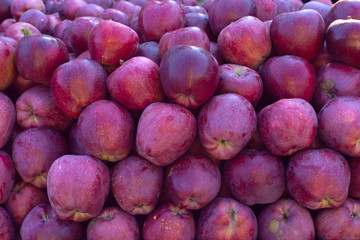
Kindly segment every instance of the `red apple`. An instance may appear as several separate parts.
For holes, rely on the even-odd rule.
[[[118,10],[111,8],[107,9],[105,9],[98,17],[104,20],[110,20],[121,23],[125,25],[130,26],[130,18],[124,13]],[[119,1],[122,2],[127,2],[125,1]]]
[[[87,228],[87,240],[96,240],[100,239],[107,240],[117,239],[136,240],[140,240],[140,232],[138,224],[134,216],[127,213],[116,207],[110,207],[102,210],[102,212],[95,218],[90,221]]]
[[[0,27],[0,33],[4,33],[8,27],[12,25],[17,22],[15,19],[11,18],[8,18],[6,19],[2,21],[1,20]]]
[[[15,181],[15,167],[13,161],[8,153],[4,152],[5,151],[0,151],[0,184],[1,182],[0,189],[0,204],[2,204],[6,202],[11,193],[12,192]],[[1,237],[1,232],[0,235]]]
[[[218,38],[218,43],[221,54],[224,59],[230,63],[244,65],[253,69],[257,69],[266,59],[270,55],[271,49],[271,41],[269,33],[266,29],[265,24],[260,20],[251,16],[246,16],[229,25],[222,30]]]
[[[324,20],[329,11],[330,11],[331,7],[330,5],[327,5],[318,1],[313,0],[311,1],[310,1],[301,6],[302,7],[298,10],[308,9],[312,9],[315,10],[320,13],[320,14]]]
[[[45,34],[49,34],[50,32],[50,24],[47,15],[41,11],[37,9],[30,9],[28,10],[22,14],[18,21],[20,22],[24,22],[29,23],[36,27],[41,33]]]
[[[65,0],[46,0],[45,3],[45,10],[46,14],[60,13],[62,9],[63,5],[63,2],[64,4]]]
[[[276,202],[266,206],[260,213],[258,217],[259,231],[259,240],[280,239],[278,240],[292,239],[315,240],[315,229],[313,220],[308,209],[302,206],[292,199],[281,199]]]
[[[143,56],[148,58],[155,62],[158,66],[160,66],[159,47],[159,43],[155,41],[148,41],[140,44],[136,55],[139,56]]]
[[[176,103],[185,107],[194,109],[202,105],[213,95],[217,87],[219,81],[218,70],[218,64],[214,56],[209,52],[202,48],[188,45],[179,45],[170,49],[163,57],[160,64],[160,81],[165,94],[168,97]],[[159,52],[160,50],[161,44],[160,42],[159,47]],[[178,67],[174,68],[174,66],[180,66]]]
[[[13,223],[11,218],[7,211],[2,207],[0,207],[0,227],[1,225],[0,232],[0,238],[3,240],[11,240],[15,239],[15,231]]]
[[[9,139],[13,130],[15,124],[16,118],[16,112],[14,104],[8,96],[1,92],[0,93],[0,113],[1,111],[0,118],[0,149],[3,148]]]
[[[7,42],[3,41],[0,38],[0,66],[2,66],[0,70],[0,90],[4,90],[10,86],[14,81],[16,76],[15,55],[15,51],[12,45],[8,44]]]
[[[105,9],[100,6],[95,4],[88,3],[88,4],[83,5],[79,8],[77,12],[76,11],[75,19],[79,17],[83,17],[87,16],[98,17],[104,10]]]
[[[323,208],[339,207],[347,198],[350,182],[350,168],[345,158],[339,153],[334,150],[327,148],[323,148],[321,149],[311,149],[302,151],[294,154],[289,161],[286,172],[287,182],[287,187],[292,197],[302,205],[307,208],[315,210]]]
[[[126,14],[129,18],[130,20],[133,19],[134,15],[136,15],[136,12],[139,12],[141,8],[141,7],[134,4],[130,1],[115,1],[113,5],[112,4],[112,8],[122,12]],[[149,0],[144,0],[147,1]]]
[[[276,1],[274,0],[254,0],[256,7],[256,12],[255,16],[259,19],[264,22],[265,21],[272,20],[276,17],[277,13],[277,8]]]
[[[250,102],[240,95],[233,93],[228,93],[212,97],[209,102],[202,107],[198,116],[198,125],[199,137],[204,148],[212,157],[221,160],[227,160],[236,156],[247,144],[256,130],[256,113]]]
[[[122,106],[110,100],[98,100],[86,107],[80,114],[78,122],[78,131],[79,137],[87,153],[92,156],[102,160],[113,162],[121,160],[127,157],[130,151],[134,136],[134,122],[129,112]]]
[[[1,0],[0,9],[0,22],[2,22],[2,21],[11,17],[11,10],[10,12],[12,1],[14,0]]]
[[[48,173],[47,184],[47,192],[51,206],[59,218],[65,220],[72,220],[78,222],[86,221],[99,215],[109,192],[110,186],[110,172],[104,163],[96,159],[86,155],[64,155],[56,160],[51,166]]]
[[[350,168],[351,174],[351,178],[349,190],[349,196],[357,200],[360,200],[360,180],[359,176],[360,168],[360,163],[359,158],[349,158],[348,161]]]
[[[30,9],[37,9],[43,12],[45,12],[45,6],[43,0],[13,0],[11,6],[11,13],[12,17],[16,20],[20,20],[19,19],[24,12]]]
[[[61,9],[60,14],[67,19],[72,20],[74,20],[77,12],[80,8],[82,6],[88,4],[83,0],[65,0]]]
[[[81,224],[73,221],[68,221],[59,219],[49,204],[39,204],[32,209],[25,218],[22,225],[20,229],[20,235],[22,240],[43,239],[61,240],[63,239],[72,240],[76,240],[81,239],[82,232],[82,228]]]
[[[352,18],[353,19],[360,19],[360,3],[356,0],[342,0],[340,1],[336,1],[336,3],[332,5],[331,9],[325,17],[326,28],[327,27],[334,21],[338,19],[348,19],[348,17]]]
[[[277,15],[279,15],[283,13],[287,13],[296,11],[295,7],[292,2],[295,2],[300,3],[296,0],[275,0],[277,12]]]
[[[146,219],[143,227],[142,234],[144,240],[166,240],[170,239],[175,240],[191,240],[195,238],[195,222],[192,214],[190,210],[185,209],[178,206],[173,203],[168,203],[158,207],[155,211],[148,215]]]
[[[29,35],[33,35],[40,34],[40,31],[34,26],[28,23],[18,22],[17,22],[8,27],[5,31],[4,36],[12,38],[18,41],[25,36]]]
[[[190,111],[176,104],[156,102],[147,106],[140,116],[138,124],[136,136],[136,149],[139,155],[145,158],[157,166],[165,166],[170,164],[173,162],[186,152],[190,148],[196,133],[196,119]]]
[[[27,90],[38,84],[30,80],[23,78],[21,75],[17,74],[15,79],[13,83],[14,84],[12,84],[19,94],[20,95]]]
[[[201,211],[197,226],[196,236],[197,240],[220,239],[240,239],[257,240],[258,228],[256,217],[250,208],[243,204],[231,198],[217,198],[209,204],[203,209]]]

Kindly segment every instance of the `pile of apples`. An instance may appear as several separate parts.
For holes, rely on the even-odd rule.
[[[76,240],[80,239],[209,240],[300,240],[323,239],[360,240],[360,19],[360,0],[340,0],[334,4],[328,0],[314,0],[304,3],[299,0],[210,0],[200,3],[195,0],[0,0],[0,240],[29,239]]]

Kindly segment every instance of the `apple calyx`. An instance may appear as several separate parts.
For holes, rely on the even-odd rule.
[[[336,94],[335,95],[333,91],[334,85],[335,85],[333,81],[329,80],[327,80],[327,81],[320,84],[320,87],[328,97],[333,98],[337,97]]]
[[[44,215],[42,218],[43,223],[44,222],[48,221],[50,217],[48,216],[50,215]]]
[[[111,214],[106,214],[108,215],[104,216],[104,219],[107,221],[111,220],[113,217]]]

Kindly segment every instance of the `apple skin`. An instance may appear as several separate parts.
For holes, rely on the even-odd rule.
[[[34,35],[41,34],[39,30],[34,26],[28,23],[22,22],[16,22],[10,26],[5,30],[4,35],[5,37],[9,37],[14,39],[17,41],[18,41],[25,36],[30,35]]]
[[[136,149],[139,155],[145,158],[157,166],[165,166],[171,164],[188,150],[195,138],[197,126],[196,125],[196,120],[192,113],[185,108],[175,104],[169,103],[155,102],[146,107],[140,117],[138,124],[136,136]]]
[[[312,60],[312,64],[315,70],[316,71],[317,71],[323,66],[329,63],[333,62],[333,61],[330,56],[326,46],[326,42],[324,42],[324,46],[323,47],[320,51],[318,56],[317,57],[313,62]]]
[[[104,7],[103,9],[101,6],[94,4],[88,3],[88,4],[81,6],[76,13],[75,18],[88,16],[97,17],[104,11]]]
[[[357,200],[360,200],[360,180],[359,176],[360,168],[360,163],[359,158],[349,158],[348,161],[350,168],[351,174],[351,178],[349,190],[349,196]]]
[[[234,158],[225,162],[224,171],[225,180],[231,192],[237,200],[249,206],[256,204],[266,204],[275,202],[280,198],[284,190],[285,184],[285,168],[280,158],[273,155],[266,150],[260,150],[246,149],[248,150],[243,150]]]
[[[358,60],[360,57],[360,51],[357,46],[360,42],[360,38],[358,37],[360,33],[360,20],[352,19],[348,19],[346,20],[336,20],[330,24],[327,30],[326,37],[326,41],[327,49],[330,55],[333,60],[341,62],[354,67],[360,67],[360,64]]]
[[[249,67],[255,70],[263,63],[270,54],[271,50],[271,41],[269,33],[266,29],[265,24],[260,20],[252,16],[246,16],[229,25],[222,30],[218,37],[218,43],[221,54],[224,59],[230,63],[242,65]]]
[[[212,31],[215,35],[219,35],[222,30],[231,23],[236,21],[241,18],[247,16],[256,16],[256,6],[255,1],[249,0],[240,1],[234,0],[214,0],[211,4],[208,12],[209,16],[209,23]]]
[[[220,160],[227,160],[236,156],[247,144],[255,132],[257,123],[256,117],[256,113],[250,102],[240,95],[235,93],[227,93],[212,97],[201,109],[198,116],[198,127],[199,137],[203,147],[213,158]]]
[[[130,18],[124,13],[118,10],[111,8],[107,9],[105,9],[98,17],[104,20],[110,20],[118,22],[123,24],[127,26],[130,26]]]
[[[210,44],[209,39],[205,31],[197,27],[186,27],[178,29],[177,29],[173,31],[165,33],[161,38],[159,42],[159,54],[160,58],[162,58],[166,52],[172,48],[173,47],[179,45],[189,45],[199,47],[204,49],[208,51],[210,50]]]
[[[150,104],[154,102],[160,102],[164,101],[164,94],[161,86],[159,72],[159,66],[154,62],[148,58],[140,56],[134,57],[127,61],[120,67],[110,74],[107,81],[107,88],[111,96],[122,105],[131,111],[136,111],[141,112]]]
[[[49,204],[39,204],[32,209],[25,218],[22,225],[20,229],[20,235],[23,240],[42,239],[63,240],[61,239],[74,240],[81,239],[82,232],[82,228],[81,224],[73,221],[68,221],[59,219]]]
[[[7,211],[2,207],[0,205],[0,226],[2,226],[0,230],[0,238],[3,240],[11,240],[15,239],[15,231],[13,223],[11,218]]]
[[[11,17],[11,11],[10,11],[12,3],[13,0],[1,0],[0,9],[0,22],[5,21],[3,20],[7,19]]]
[[[162,2],[153,0],[146,3],[141,9],[138,21],[140,30],[145,37],[147,41],[160,41],[161,37],[167,32],[183,27],[185,23],[185,14],[183,9],[181,5],[174,1],[170,0],[166,0]]]
[[[193,216],[190,210],[185,209],[178,206],[173,203],[169,202],[160,206],[147,216],[142,229],[142,235],[144,240],[166,240],[170,239],[175,240],[191,240],[195,239],[195,221]]]
[[[128,1],[115,1],[112,6],[111,8],[114,9],[118,10],[124,13],[128,16],[131,21],[136,14],[136,13],[140,11],[141,7],[133,4],[132,2]],[[146,2],[149,0],[145,0]]]
[[[84,0],[88,3],[95,4],[100,6],[104,8],[109,8],[114,4],[114,0]]]
[[[218,68],[218,64],[214,56],[209,52],[202,48],[188,45],[178,45],[171,48],[163,57],[160,64],[160,77],[161,85],[164,91],[165,95],[178,104],[191,109],[197,108],[209,100],[216,90],[219,81]],[[161,42],[159,45],[159,52],[160,48]]]
[[[112,179],[111,183],[112,191],[119,206],[125,211],[133,215],[146,214],[146,215],[152,212],[155,208],[158,202],[160,194],[162,190],[164,181],[164,169],[153,164],[141,157],[135,156],[131,156],[117,163],[112,170]]]
[[[21,132],[15,139],[12,146],[12,157],[17,171],[25,182],[30,183],[39,188],[46,188],[47,179],[46,181],[48,171],[53,162],[58,158],[68,153],[68,146],[66,140],[62,134],[49,128],[31,128]]]
[[[45,3],[45,13],[48,14],[58,13],[58,15],[61,11],[63,4],[65,0],[46,0]]]
[[[57,106],[68,116],[72,118],[78,118],[83,108],[98,100],[105,99],[107,95],[106,83],[107,77],[107,73],[100,64],[92,60],[86,59],[79,59],[60,65],[53,74],[51,81],[51,92]]]
[[[197,240],[218,239],[228,240],[233,239],[242,239],[257,240],[258,228],[256,217],[250,208],[243,204],[231,198],[217,198],[204,208],[201,211],[197,226],[196,238]]]
[[[49,23],[49,34],[52,36],[54,36],[54,33],[56,25],[61,22],[61,21],[57,14],[48,14],[45,16],[47,16]]]
[[[340,207],[331,209],[323,209],[316,215],[315,220],[315,227],[317,235],[319,240],[332,239],[360,239],[360,222],[359,218],[360,214],[359,210],[360,206],[360,202],[354,199],[348,198]],[[334,225],[334,221],[336,224]]]
[[[102,211],[97,217],[92,219],[89,223],[87,229],[87,240],[96,240],[100,239],[107,240],[117,239],[136,240],[140,240],[140,232],[138,224],[134,216],[131,215],[116,207],[110,207],[102,210]]]
[[[78,132],[78,127],[77,122],[74,122],[69,132],[68,138],[69,152],[70,154],[75,155],[89,155],[86,150],[80,139]]]
[[[54,31],[54,37],[56,37],[63,40],[66,43],[64,40],[64,32],[67,27],[71,25],[72,21],[73,20],[65,19],[63,20],[56,25]]]
[[[12,25],[17,22],[15,19],[11,18],[8,18],[6,19],[2,21],[1,20],[0,27],[0,33],[4,33],[8,27]]]
[[[293,55],[301,57],[309,61],[314,61],[323,46],[325,35],[326,30],[324,20],[318,12],[312,9],[306,9],[298,11],[283,14],[277,16],[273,21],[270,28],[270,34],[273,46],[275,49],[278,55]]]
[[[14,81],[16,76],[15,53],[15,52],[12,46],[6,42],[0,39],[0,64],[2,67],[0,71],[0,80],[1,78],[0,85],[0,91],[4,90],[10,86]]]
[[[45,34],[49,34],[50,32],[50,24],[47,15],[41,11],[37,9],[30,9],[23,13],[19,19],[19,22],[26,22],[31,24],[37,28],[41,33]]]
[[[8,153],[4,151],[0,150],[0,181],[1,185],[0,190],[0,204],[4,204],[7,200],[12,192],[15,181],[15,167],[13,161]]]
[[[305,100],[298,98],[290,98],[286,99],[282,99],[274,103],[267,106],[260,111],[258,115],[258,126],[261,138],[269,151],[276,156],[289,156],[310,146],[317,132],[318,124],[317,116],[312,106]]]
[[[210,48],[209,52],[215,57],[219,65],[219,66],[225,64],[225,62],[221,55],[220,50],[218,44],[214,42],[210,42]]]
[[[166,178],[165,183],[169,193],[170,198],[173,202],[181,207],[194,210],[197,210],[202,208],[212,201],[217,195],[220,189],[221,181],[221,175],[218,168],[210,159],[200,155],[195,155],[189,154],[181,157],[166,168]]]
[[[65,0],[61,9],[60,14],[63,17],[70,20],[74,20],[76,16],[77,11],[81,8],[80,7],[87,4],[84,0]]]
[[[33,87],[32,87],[20,95],[16,102],[17,123],[24,129],[35,127],[46,127],[54,129],[60,131],[65,131],[71,128],[72,123],[72,119],[65,115],[56,105],[51,93],[50,87],[42,85],[38,85]]]
[[[120,23],[109,20],[103,20],[94,27],[90,33],[88,39],[88,45],[91,57],[95,60],[101,64],[106,65],[119,65],[121,61],[125,61],[131,58],[136,55],[139,43],[139,38],[136,32],[129,27]]]
[[[51,206],[59,218],[65,220],[72,220],[78,222],[82,222],[98,216],[100,213],[110,189],[110,171],[104,163],[99,160],[86,155],[64,155],[56,160],[51,166],[48,173],[47,184],[47,192]],[[86,171],[78,171],[81,169],[86,169]]]
[[[341,153],[342,153],[351,157],[360,157],[360,147],[357,145],[360,137],[360,124],[359,120],[360,116],[360,97],[352,96],[340,96],[330,100],[326,103],[318,114],[319,124],[319,137],[328,147],[333,148]],[[345,119],[344,116],[350,116]]]
[[[19,182],[14,185],[13,190],[9,197],[7,202],[5,203],[5,207],[12,219],[16,229],[20,229],[21,226],[24,220],[27,215],[36,205],[44,203],[45,204],[49,203],[49,201],[46,192],[38,188],[31,184],[23,182]]]
[[[110,100],[98,100],[86,107],[81,113],[78,120],[78,133],[81,141],[88,154],[99,159],[112,162],[118,161],[127,157],[131,149],[134,137],[134,122],[129,112],[122,106]]]
[[[13,103],[8,96],[1,92],[0,93],[0,144],[0,149],[4,147],[10,137],[16,121],[16,112],[15,107]]]
[[[77,56],[78,55],[87,50],[88,50],[88,38],[91,31],[101,20],[100,18],[86,16],[88,17],[78,17],[71,22],[69,33],[69,42],[71,46],[71,48],[74,52]]]
[[[18,21],[22,14],[28,10],[31,9],[37,9],[41,11],[41,12],[45,12],[45,6],[43,1],[41,0],[13,0],[10,8],[11,14],[14,19]]]
[[[295,7],[292,3],[292,0],[275,0],[277,12],[276,11],[277,15],[279,15],[283,13],[287,13],[296,11]]]
[[[317,71],[317,82],[314,94],[312,101],[312,104],[316,110],[320,111],[327,101],[333,98],[340,96],[356,96],[360,97],[360,70],[357,68],[351,67],[347,65],[333,62],[325,65]]]
[[[27,90],[38,84],[30,80],[23,78],[21,75],[17,74],[13,83],[12,84],[13,86],[16,90],[19,95],[20,95],[26,91]]]
[[[285,98],[301,98],[309,102],[310,102],[313,96],[317,80],[315,71],[312,65],[306,59],[292,55],[285,55],[283,56],[276,56],[269,59],[263,64],[260,73],[264,86],[264,90],[271,99],[275,101]]]
[[[219,82],[216,93],[218,94],[229,93],[235,93],[239,94],[244,97],[255,107],[259,101],[262,95],[263,91],[263,82],[260,76],[257,72],[250,68],[241,65],[233,64],[224,64],[219,66]]]
[[[341,0],[343,1],[338,1],[334,4],[332,6],[330,10],[324,19],[327,27],[334,21],[338,19],[348,19],[349,16],[353,19],[360,19],[360,4],[358,1],[354,0]]]
[[[37,83],[41,83],[49,86],[51,78],[56,68],[60,65],[69,61],[69,54],[65,44],[59,39],[46,35],[29,35],[21,38],[18,42],[15,53],[15,61],[17,69],[20,75],[25,78],[33,81]]]
[[[283,198],[271,204],[266,206],[260,213],[258,217],[259,231],[259,240],[278,239],[282,240],[289,239],[315,240],[315,229],[313,219],[308,210],[292,199]]]
[[[320,14],[323,18],[325,20],[326,15],[327,15],[331,8],[331,6],[314,0],[308,2],[304,4],[303,4],[299,10],[307,9],[311,9],[315,10],[320,13]]]
[[[274,0],[254,0],[256,7],[256,12],[255,16],[259,19],[264,22],[265,21],[272,20],[276,17],[277,13],[277,8],[276,1]]]
[[[159,67],[160,65],[160,60],[161,62],[159,55],[159,43],[155,41],[148,41],[140,44],[136,55],[139,56],[143,56],[148,58],[155,62]]]
[[[350,168],[345,158],[339,153],[334,150],[327,148],[323,148],[321,149],[312,149],[306,150],[296,153],[291,157],[286,170],[287,188],[293,198],[306,208],[314,210],[325,208],[339,207],[347,198],[350,182]]]

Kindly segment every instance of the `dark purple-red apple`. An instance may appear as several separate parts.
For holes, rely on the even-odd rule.
[[[70,25],[71,25],[72,21],[68,19],[65,19],[63,20],[56,25],[54,31],[54,37],[56,37],[63,40],[64,42],[64,32],[66,28]]]
[[[293,239],[314,240],[315,236],[315,230],[314,223],[309,211],[298,203],[292,199],[281,199],[271,204],[266,206],[260,213],[258,217],[259,234],[258,235],[260,240],[278,239],[279,240]]]
[[[189,209],[197,210],[202,208],[212,201],[217,195],[220,189],[221,181],[221,175],[218,167],[210,159],[200,155],[184,155],[166,168],[166,187],[169,193],[170,198],[173,202],[181,207]]]
[[[272,20],[276,17],[277,13],[277,8],[276,1],[274,0],[254,0],[256,7],[256,12],[255,16],[259,19],[264,22],[265,21]]]
[[[155,208],[158,202],[160,194],[163,188],[164,176],[164,172],[163,168],[156,166],[147,160],[137,156],[131,156],[118,162],[113,169],[112,172],[111,188],[118,204],[123,210],[133,215],[146,214],[146,215],[152,212]]]
[[[58,14],[61,12],[62,7],[65,0],[46,0],[45,6],[45,13],[47,14],[51,14],[55,13]]]
[[[0,74],[0,89],[1,91],[6,89],[7,88],[14,82],[16,75],[15,56],[15,52],[13,46],[6,42],[0,39],[0,67],[1,65]]]
[[[294,11],[296,10],[293,4],[292,3],[293,0],[275,0],[276,6],[276,10],[277,8],[276,14],[279,15],[283,13],[295,12]],[[296,2],[298,2],[298,0],[293,1]]]
[[[324,43],[326,29],[324,21],[320,14],[316,11],[312,9],[302,10],[278,15],[273,21],[270,28],[270,34],[273,46],[278,55],[293,55],[301,57],[309,61],[315,60]]]
[[[44,0],[13,0],[10,8],[11,14],[14,19],[18,21],[22,14],[28,10],[31,9],[37,9],[43,12],[45,12],[45,5],[43,1]]]
[[[23,78],[21,75],[17,74],[17,75],[12,85],[13,85],[16,90],[20,95],[27,90],[36,85],[38,85],[38,84],[30,80]]]
[[[14,0],[0,0],[0,22],[2,22],[2,21],[11,17],[11,10],[10,12],[12,1]]]
[[[0,204],[2,204],[6,202],[11,193],[12,192],[15,181],[15,167],[13,161],[8,153],[5,152],[1,150],[0,153]]]
[[[280,198],[284,190],[285,184],[285,168],[280,158],[273,155],[266,150],[260,150],[248,149],[242,151],[234,158],[225,162],[224,173],[227,184],[231,192],[237,200],[249,206],[256,204],[266,204],[275,202]]]
[[[106,86],[107,74],[106,72],[100,64],[92,60],[86,59],[79,59],[63,64],[57,68],[52,77],[51,84],[51,92],[57,106],[68,116],[74,118],[78,118],[82,110],[91,103],[106,98],[107,92]]]
[[[169,165],[186,152],[190,147],[195,138],[197,126],[196,125],[196,120],[192,113],[185,108],[178,105],[169,103],[155,102],[146,107],[140,117],[138,124],[136,136],[136,149],[139,155],[145,158],[154,164],[160,166]]]
[[[74,122],[69,132],[68,138],[69,152],[70,154],[77,155],[88,155],[88,154],[79,137],[78,130],[77,122]]]
[[[196,236],[197,240],[220,239],[238,239],[257,240],[258,228],[256,216],[249,207],[231,198],[217,198],[209,204],[203,209],[201,211],[197,226]]]
[[[133,19],[134,15],[136,15],[136,13],[140,11],[141,7],[133,4],[132,2],[128,1],[115,1],[113,5],[112,4],[112,9],[115,9],[124,13],[128,16],[130,20]],[[147,1],[149,0],[144,0]]]
[[[134,137],[134,122],[130,114],[127,109],[115,102],[108,100],[99,100],[92,103],[83,110],[80,115],[78,121],[78,131],[79,137],[88,154],[99,159],[114,162],[121,160],[127,157],[131,149]]]
[[[350,18],[346,20],[336,20],[330,24],[327,30],[326,35],[326,41],[327,49],[332,59],[333,59],[354,67],[360,67],[360,61],[359,63],[360,55],[360,48],[358,47],[360,43],[360,20],[352,19]]]
[[[17,22],[16,21],[16,20],[12,18],[8,18],[4,20],[0,23],[0,32],[3,33],[4,33],[7,28]]]
[[[121,23],[125,25],[130,26],[130,18],[124,13],[118,10],[111,8],[107,9],[105,9],[98,17],[104,20],[110,20]],[[120,1],[123,2],[127,2],[125,1]]]
[[[88,37],[88,45],[91,57],[95,60],[101,64],[106,65],[113,65],[117,66],[121,64],[120,63],[129,59],[136,55],[139,43],[139,38],[136,32],[129,27],[123,24],[114,21],[108,20],[103,20],[94,27]]]
[[[69,27],[70,29],[68,33],[69,42],[71,46],[71,48],[74,52],[77,56],[78,55],[87,50],[88,50],[88,38],[91,31],[101,20],[100,18],[94,17],[77,17],[76,19],[72,21],[71,25]]]
[[[15,139],[12,146],[12,155],[16,170],[19,174],[24,182],[30,183],[39,188],[45,188],[47,184],[47,176],[49,168],[56,159],[68,153],[68,146],[66,140],[62,134],[49,128],[31,128],[21,132]]]
[[[198,118],[198,130],[201,143],[205,150],[214,158],[221,160],[227,160],[236,156],[247,144],[255,132],[257,123],[255,110],[249,101],[244,97],[235,93],[227,93],[212,97],[201,109]]]
[[[319,137],[326,145],[346,155],[353,157],[360,157],[360,147],[359,143],[360,135],[360,97],[352,96],[340,96],[330,100],[326,103],[318,114],[319,122]]]
[[[45,15],[47,16],[49,23],[49,34],[52,36],[54,36],[55,28],[57,24],[61,22],[60,18],[56,15],[58,14],[49,14]]]
[[[360,97],[360,70],[357,68],[351,67],[347,65],[339,63],[329,63],[320,68],[317,72],[317,82],[314,94],[312,101],[312,104],[316,110],[320,111],[323,106],[331,99],[340,96],[356,96]]]
[[[320,149],[311,149],[298,152],[293,155],[290,160],[286,169],[287,187],[292,197],[302,205],[307,208],[315,210],[325,208],[338,207],[347,199],[350,182],[350,168],[345,158],[339,153],[334,150],[327,148]]]
[[[100,239],[107,240],[119,239],[134,240],[140,240],[140,232],[138,224],[135,217],[131,215],[116,207],[110,207],[102,210],[102,212],[95,218],[90,221],[87,227],[87,240],[96,240]]]
[[[219,81],[218,68],[218,64],[214,56],[209,52],[202,48],[188,45],[179,45],[170,49],[163,57],[160,64],[160,81],[165,94],[168,97],[176,103],[187,108],[197,108],[209,100],[216,90]],[[159,52],[160,50],[161,42],[159,45]]]
[[[160,66],[159,47],[159,43],[155,41],[147,41],[149,42],[145,42],[139,45],[138,50],[136,55],[139,56],[143,56],[148,58],[152,60],[159,66]]]
[[[270,55],[271,49],[271,41],[269,33],[266,29],[265,24],[260,20],[252,16],[246,16],[229,25],[222,30],[218,38],[218,43],[221,54],[224,59],[230,63],[244,65],[256,70],[266,59]]]
[[[26,22],[36,27],[41,33],[48,34],[50,33],[50,24],[47,15],[41,11],[37,9],[29,9],[20,16],[19,22]]]
[[[317,57],[313,62],[312,60],[312,64],[315,70],[317,71],[323,66],[329,63],[333,62],[329,54],[326,46],[326,42],[324,42],[324,46],[323,47],[320,51],[318,56]]]
[[[13,24],[6,29],[4,33],[4,36],[12,38],[18,41],[25,36],[29,35],[33,35],[40,34],[40,31],[34,26],[28,23],[22,22],[18,22]]]
[[[323,209],[316,215],[315,220],[315,227],[317,236],[319,240],[332,239],[360,239],[360,201],[349,198],[338,208],[327,209]]]
[[[245,66],[234,64],[224,64],[219,66],[219,78],[220,76],[218,87],[216,92],[219,94],[228,93],[236,93],[241,95],[244,97],[255,107],[259,101],[262,95],[263,91],[263,84],[262,80],[260,76],[257,72],[252,69]]]
[[[75,19],[79,17],[83,17],[87,16],[98,17],[104,10],[105,9],[100,6],[95,4],[93,4],[89,3],[91,4],[86,4],[80,7],[76,13],[75,18]]]
[[[65,18],[70,20],[74,20],[77,12],[80,8],[82,6],[88,4],[83,0],[65,0],[62,5],[61,11],[60,12],[61,16],[65,17]]]
[[[298,98],[289,98],[285,99],[282,99],[274,103],[267,106],[260,111],[258,115],[258,126],[261,138],[269,151],[273,154],[279,156],[288,156],[293,154],[298,151],[308,148],[313,141],[317,132],[318,122],[316,113],[312,106],[305,100]]]
[[[56,68],[60,65],[64,63],[69,61],[69,55],[68,51],[64,42],[57,38],[52,37],[48,35],[30,35],[22,37],[18,42],[15,53],[15,60],[17,69],[20,75],[25,78],[33,81],[37,83],[41,83],[49,86],[51,78]]]
[[[225,27],[243,17],[248,16],[255,16],[256,12],[256,6],[255,1],[251,0],[245,0],[241,1],[235,0],[214,0],[208,12],[209,16],[209,23],[213,33],[218,36]]]
[[[264,90],[269,97],[274,101],[286,98],[300,98],[310,102],[313,96],[317,80],[316,79],[316,73],[310,62],[300,57],[292,55],[286,55],[284,56],[276,56],[269,59],[263,64],[260,73],[264,86]]]
[[[88,220],[99,215],[103,207],[105,201],[110,189],[110,171],[106,165],[99,160],[86,155],[64,155],[56,160],[51,166],[48,173],[47,184],[47,192],[51,206],[59,218],[65,220],[71,220],[79,222]]]
[[[100,6],[104,8],[109,8],[113,5],[115,1],[113,0],[84,0],[88,3],[95,4]]]
[[[17,124],[18,122],[19,126],[25,129],[35,127],[46,127],[61,131],[66,131],[71,127],[72,123],[72,119],[65,115],[56,105],[51,93],[50,87],[42,85],[37,85],[27,90],[23,93],[19,97],[16,102]]]
[[[49,204],[39,204],[32,209],[25,218],[22,225],[20,229],[20,235],[23,240],[44,239],[61,240],[65,239],[70,240],[76,240],[81,239],[82,231],[82,227],[80,223],[72,221],[63,220],[59,219]]]
[[[165,53],[173,47],[179,45],[189,45],[199,47],[204,49],[208,51],[210,50],[210,44],[209,39],[205,31],[197,27],[187,27],[183,28],[177,29],[176,30],[169,32],[165,33],[161,38],[159,42],[159,55],[161,59]]]
[[[172,0],[166,0],[161,2],[155,0],[151,0],[146,3],[141,9],[139,16],[139,27],[142,33],[145,37],[147,41],[155,40],[156,41],[160,41],[161,37],[167,32],[183,27],[185,23],[185,14],[182,6],[178,3]]]
[[[13,130],[16,120],[16,112],[14,104],[8,96],[1,92],[0,93],[0,144],[0,149],[3,148],[9,139]]]
[[[170,240],[168,239],[177,240],[194,240],[196,231],[195,226],[195,221],[191,211],[180,207],[171,202],[162,205],[158,207],[155,211],[148,215],[143,226],[142,235],[144,240]]]
[[[350,168],[351,174],[351,178],[349,190],[349,196],[358,200],[360,200],[360,159],[358,158],[349,158],[348,161]]]
[[[120,67],[110,74],[107,81],[107,89],[113,98],[125,107],[131,111],[142,111],[150,104],[154,102],[162,102],[164,99],[164,94],[161,86],[159,72],[159,66],[154,62],[148,58],[139,56],[140,57],[134,57],[127,61]]]
[[[15,239],[15,230],[14,225],[12,221],[11,217],[7,211],[2,207],[0,205],[0,227],[1,225],[0,232],[0,239],[5,240],[11,240]]]
[[[315,10],[318,11],[324,20],[326,16],[329,11],[330,11],[331,7],[331,6],[325,4],[314,0],[310,1],[301,6],[302,7],[298,10],[311,9]]]
[[[16,228],[19,230],[24,220],[27,215],[36,205],[44,203],[45,204],[49,202],[46,192],[38,188],[31,184],[23,182],[19,182],[15,184],[11,194],[10,195],[7,202],[5,203],[5,207],[11,217]]]
[[[340,1],[336,1],[336,3],[332,5],[331,9],[330,10],[324,19],[327,27],[334,21],[338,19],[348,19],[349,17],[353,19],[360,19],[360,2],[356,0],[344,0]]]
[[[209,52],[215,57],[219,65],[219,66],[225,64],[225,62],[221,55],[221,54],[218,44],[214,42],[210,42],[210,48]]]

